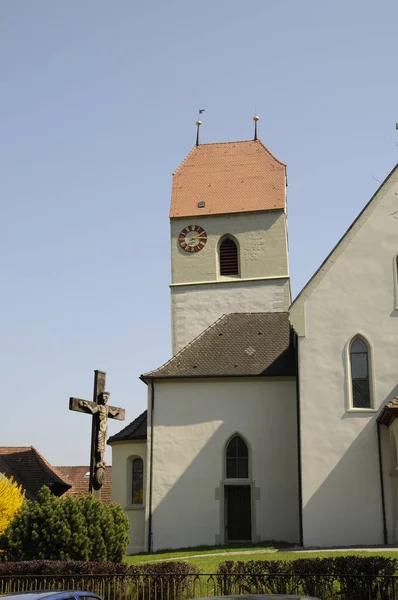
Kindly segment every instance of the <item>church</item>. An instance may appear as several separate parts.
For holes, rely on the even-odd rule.
[[[394,168],[340,240],[293,302],[290,287],[287,221],[287,168],[257,137],[257,118],[254,136],[250,141],[199,144],[199,121],[197,143],[173,174],[170,214],[172,358],[167,362],[140,377],[148,392],[147,410],[109,440],[113,456],[112,499],[121,504],[131,523],[129,553],[205,545],[281,541],[309,547],[323,547],[398,544],[398,228],[398,167]]]

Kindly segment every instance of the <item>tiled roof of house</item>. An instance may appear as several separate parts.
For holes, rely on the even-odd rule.
[[[275,158],[260,140],[204,144],[194,147],[175,172],[173,176],[170,218],[181,217],[284,209],[286,202],[286,166]],[[204,203],[202,208],[197,207],[199,202]]]
[[[69,495],[76,496],[83,495],[85,496],[89,494],[89,480],[88,476],[89,472],[89,466],[58,466],[57,468],[62,474],[65,479],[72,486],[65,494],[65,496]],[[108,465],[106,467],[106,478],[101,490],[101,500],[105,503],[111,503],[112,466]]]
[[[43,485],[47,485],[55,496],[61,496],[69,489],[70,485],[56,467],[54,467],[32,446],[29,447],[0,447],[0,472],[9,477],[13,477],[24,488],[27,498],[35,498],[38,492]]]
[[[113,444],[111,443],[120,441],[141,440],[147,440],[147,412],[146,410],[141,414],[133,421],[118,433],[112,436],[108,439],[108,443]]]
[[[285,312],[275,312],[273,313],[231,313],[223,316],[185,347],[169,361],[159,368],[141,376],[142,379],[163,378],[258,376],[282,376],[295,375],[296,371],[292,331],[289,321],[289,314]]]

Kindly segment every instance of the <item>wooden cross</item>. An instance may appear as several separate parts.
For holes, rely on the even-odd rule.
[[[92,428],[91,443],[90,468],[89,491],[100,500],[100,490],[105,480],[105,467],[104,456],[106,447],[107,435],[107,424],[108,418],[123,420],[125,419],[125,409],[106,405],[110,395],[110,393],[105,391],[106,373],[96,370],[94,372],[94,382],[93,401],[89,401],[73,397],[69,398],[69,410],[90,414],[92,415]]]

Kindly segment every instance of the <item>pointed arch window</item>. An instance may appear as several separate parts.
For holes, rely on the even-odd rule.
[[[132,460],[132,494],[131,501],[133,505],[143,504],[143,459],[138,457]]]
[[[369,352],[368,347],[364,340],[359,337],[355,337],[350,344],[350,360],[351,374],[352,396],[352,404],[353,408],[372,408],[371,403],[369,365]]]
[[[245,441],[237,434],[232,437],[227,446],[226,453],[226,478],[248,478],[249,474],[249,456],[247,444],[246,445]]]
[[[220,275],[224,275],[226,276],[239,274],[238,255],[238,248],[236,243],[232,239],[227,237],[221,243],[219,249],[219,255]]]

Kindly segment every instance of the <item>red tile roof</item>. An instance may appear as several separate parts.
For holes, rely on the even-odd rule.
[[[69,489],[70,485],[59,471],[54,467],[32,446],[28,447],[0,447],[0,472],[9,477],[13,477],[18,483],[22,485],[28,498],[35,498],[38,492],[43,485],[47,485],[55,496],[61,496]]]
[[[70,495],[76,496],[81,495],[88,495],[89,491],[89,480],[87,476],[89,472],[89,466],[58,466],[57,468],[62,474],[64,478],[72,486],[65,494],[65,496]],[[111,503],[111,491],[112,467],[107,465],[106,470],[106,478],[103,486],[101,489],[101,500],[106,503]]]
[[[194,147],[174,173],[173,178],[170,218],[217,214],[222,214],[280,209],[285,209],[286,201],[286,166],[274,157],[260,140],[204,144]],[[205,203],[203,208],[198,207],[198,202]]]

